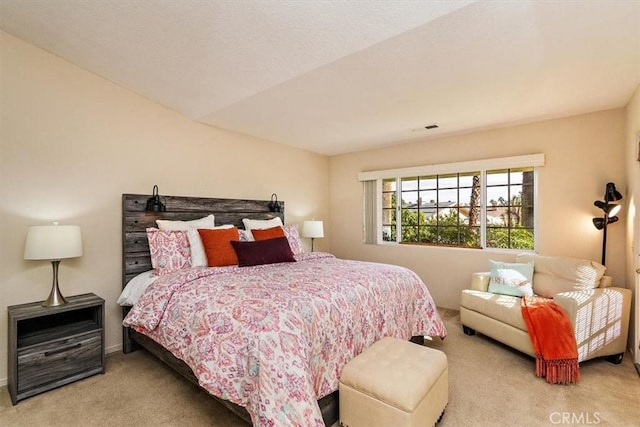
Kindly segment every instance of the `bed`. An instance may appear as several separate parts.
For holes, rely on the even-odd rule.
[[[255,425],[331,425],[338,420],[337,381],[341,367],[370,344],[387,335],[419,342],[424,335],[446,337],[446,330],[426,287],[414,273],[401,267],[339,259],[325,253],[295,253],[295,262],[240,267],[189,268],[161,276],[152,284],[133,307],[124,307],[123,349],[126,354],[142,346],[185,377],[205,390],[246,421]],[[155,227],[157,219],[194,220],[213,213],[216,224],[230,224],[242,229],[244,218],[263,220],[279,218],[284,222],[284,203],[280,201],[275,212],[271,201],[162,196],[167,212],[145,212],[147,195],[124,194],[122,199],[123,215],[123,287],[138,274],[152,269],[146,227]]]

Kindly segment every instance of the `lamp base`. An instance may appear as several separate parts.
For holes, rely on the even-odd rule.
[[[42,306],[58,306],[62,305],[67,304],[67,301],[61,293],[58,286],[58,269],[60,260],[52,260],[53,274],[53,282],[51,291],[48,298],[42,303]]]
[[[48,298],[42,304],[42,306],[58,306],[62,305],[67,304],[67,301],[57,288],[54,291],[53,288]]]

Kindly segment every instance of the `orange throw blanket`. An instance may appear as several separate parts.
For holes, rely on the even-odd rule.
[[[579,379],[579,371],[577,347],[573,330],[570,320],[564,311],[550,299],[534,296],[524,296],[522,300],[521,309],[528,331],[536,357],[536,376],[545,378],[549,384],[565,384],[576,383]]]

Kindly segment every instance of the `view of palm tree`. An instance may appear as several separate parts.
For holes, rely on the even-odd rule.
[[[457,246],[477,248],[481,247],[482,189],[480,172],[404,178],[400,180],[401,203],[400,208],[400,227],[397,221],[398,207],[396,203],[398,191],[396,179],[383,180],[383,240],[388,241],[397,241],[398,228],[401,232],[401,242]],[[486,172],[486,206],[484,210],[486,237],[486,247],[493,248],[533,249],[534,241],[533,168],[492,171]]]

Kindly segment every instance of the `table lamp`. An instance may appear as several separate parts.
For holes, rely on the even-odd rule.
[[[80,227],[71,225],[59,225],[55,221],[53,225],[35,226],[30,226],[28,230],[25,247],[24,256],[24,260],[50,260],[53,268],[53,282],[51,291],[49,297],[43,302],[42,306],[56,306],[66,304],[66,300],[59,290],[58,281],[58,269],[61,259],[80,257],[83,253],[81,234]]]
[[[304,221],[302,233],[303,237],[307,237],[311,239],[311,250],[313,253],[313,244],[315,238],[324,238],[323,227],[323,222],[316,220],[311,220],[309,221]]]

